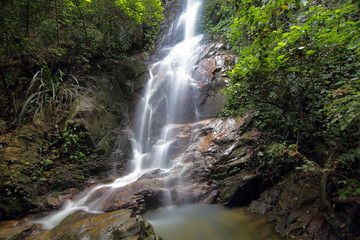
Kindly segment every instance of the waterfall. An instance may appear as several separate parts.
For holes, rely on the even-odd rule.
[[[194,109],[189,109],[187,106],[191,105],[192,100],[190,91],[191,75],[191,70],[195,62],[198,58],[196,53],[199,49],[199,43],[203,35],[194,35],[195,20],[199,2],[193,2],[189,0],[188,6],[186,11],[180,18],[176,27],[181,28],[184,24],[184,40],[176,45],[172,47],[165,46],[169,51],[168,55],[162,60],[152,65],[150,69],[150,78],[146,87],[145,93],[139,105],[137,116],[138,121],[135,127],[135,133],[134,156],[138,156],[138,159],[134,158],[135,166],[135,171],[149,168],[166,168],[170,166],[167,160],[167,153],[171,144],[172,129],[171,124],[183,122],[187,121],[185,112],[195,115]],[[146,163],[147,159],[151,159],[150,163]]]
[[[201,3],[197,0],[188,0],[187,6],[185,12],[173,24],[167,34],[169,38],[175,34],[182,33],[181,41],[172,46],[163,46],[158,50],[167,53],[165,57],[160,61],[153,63],[149,70],[150,72],[150,78],[147,83],[143,96],[138,106],[134,121],[133,132],[131,141],[133,150],[130,173],[123,177],[117,179],[109,184],[99,185],[89,190],[82,193],[76,200],[68,201],[62,209],[42,219],[35,221],[42,224],[47,228],[51,228],[55,226],[65,217],[78,210],[82,210],[90,212],[101,212],[102,200],[89,203],[86,202],[94,192],[100,189],[106,189],[108,197],[114,189],[119,188],[135,181],[146,172],[156,169],[162,169],[169,170],[177,164],[176,160],[171,160],[168,156],[173,142],[172,137],[174,134],[174,126],[178,123],[182,123],[194,121],[199,117],[194,102],[197,98],[192,95],[192,87],[193,80],[191,76],[192,69],[199,57],[200,46],[199,44],[203,36],[195,34],[195,23],[198,10]],[[176,35],[176,40],[180,37]]]

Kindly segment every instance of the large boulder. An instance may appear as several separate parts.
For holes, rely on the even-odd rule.
[[[129,117],[135,109],[136,103],[148,78],[148,70],[145,64],[139,60],[133,59],[120,60],[116,59],[107,59],[100,63],[102,71],[95,71],[96,74],[85,76],[82,81],[85,86],[78,89],[78,94],[77,98],[69,112],[69,119],[82,125],[88,131],[94,146],[99,151],[104,151],[105,154],[110,155],[114,149],[116,142],[120,142],[121,146],[117,146],[122,149],[124,153],[124,159],[128,158],[130,150],[129,147],[128,135],[126,131],[118,132],[127,128],[129,124]]]

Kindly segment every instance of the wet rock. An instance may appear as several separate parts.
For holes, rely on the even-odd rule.
[[[35,224],[31,224],[27,225],[22,224],[18,226],[17,226],[15,222],[14,224],[8,225],[5,226],[0,228],[0,239],[5,240],[16,240],[25,239],[33,233],[35,233],[39,231],[41,231],[41,229],[40,225]]]
[[[125,186],[113,189],[103,188],[98,190],[88,198],[88,202],[93,207],[100,210],[109,211],[124,208],[129,208],[139,213],[170,203],[177,204],[201,202],[206,203],[218,203],[234,205],[248,202],[263,189],[255,190],[262,180],[261,175],[250,172],[241,177],[239,173],[239,165],[251,159],[247,150],[249,146],[241,145],[242,130],[252,117],[249,115],[242,118],[226,119],[209,119],[189,124],[179,124],[172,126],[173,138],[176,145],[172,151],[171,156],[175,159],[169,159],[169,166],[176,164],[171,170],[167,171],[156,169],[145,174],[136,181]],[[256,141],[257,134],[250,134],[246,132],[244,138],[252,139],[251,144]]]
[[[140,216],[135,214],[130,210],[120,210],[114,212],[99,214],[93,214],[82,211],[77,211],[66,218],[56,227],[50,230],[42,230],[40,225],[36,224],[20,224],[16,226],[0,229],[0,239],[8,240],[13,239],[26,239],[24,240],[36,239],[47,240],[52,239],[56,240],[59,239],[97,239],[101,240],[112,239],[138,239],[159,240],[162,238],[155,234],[151,225]]]
[[[231,65],[235,63],[237,57],[232,53],[224,52],[223,48],[223,43],[217,42],[204,45],[201,50],[200,57],[191,71],[191,77],[188,88],[180,94],[181,98],[178,103],[177,108],[177,116],[174,121],[177,123],[181,124],[198,121],[200,119],[205,119],[217,116],[225,106],[225,99],[224,95],[221,91],[226,85],[228,81],[226,74],[226,71],[231,69]],[[159,85],[150,102],[154,102],[153,113],[153,122],[152,131],[155,132],[162,127],[157,123],[165,122],[161,120],[166,119],[167,113],[166,111],[168,99],[164,96],[167,88],[171,83],[171,81],[166,81],[174,76],[163,74],[154,79],[153,85]],[[156,71],[159,66],[154,66],[153,71]]]
[[[273,207],[275,203],[277,203],[279,196],[281,192],[281,189],[273,188],[270,190],[265,192],[256,200],[252,201],[248,209],[250,212],[259,214],[263,215],[269,212]]]
[[[204,45],[198,62],[192,73],[192,77],[194,80],[197,87],[198,99],[199,103],[198,108],[200,119],[204,119],[217,116],[224,107],[225,103],[225,98],[221,90],[228,84],[228,79],[225,72],[231,69],[231,65],[235,63],[236,59],[236,55],[223,51],[224,42],[215,42]]]
[[[109,189],[105,187],[98,190],[93,194],[90,197],[87,201],[87,204],[93,208],[98,209],[104,211],[114,211],[114,210],[127,208],[128,209],[133,209],[137,213],[143,213],[150,209],[154,209],[163,205],[167,204],[168,195],[168,191],[164,187],[165,185],[163,179],[148,179],[144,178],[128,185],[114,189]]]
[[[57,209],[61,207],[65,202],[68,199],[70,199],[72,194],[68,193],[69,194],[60,194],[52,193],[47,196],[46,197],[46,201],[49,206],[51,206],[52,209]]]
[[[325,209],[321,200],[320,191],[320,176],[316,174],[306,174],[301,172],[297,172],[292,174],[287,178],[279,183],[273,188],[266,191],[256,200],[251,203],[248,209],[251,212],[261,214],[267,216],[269,221],[276,223],[276,231],[282,234],[283,236],[292,238],[296,235],[296,239],[337,239],[331,229],[330,225],[326,220],[326,214]]]

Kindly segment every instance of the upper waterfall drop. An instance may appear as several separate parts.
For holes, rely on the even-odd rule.
[[[187,108],[190,105],[194,105],[194,98],[189,94],[191,77],[191,71],[198,57],[199,47],[199,43],[202,39],[202,35],[195,35],[195,26],[198,9],[201,3],[198,1],[188,0],[186,11],[181,15],[176,24],[176,28],[184,28],[183,36],[183,40],[174,46],[164,46],[163,48],[169,51],[168,55],[162,60],[153,64],[150,68],[150,78],[148,82],[143,96],[140,102],[135,120],[135,131],[134,157],[134,161],[140,161],[142,164],[133,164],[143,169],[152,168],[167,168],[171,166],[167,161],[167,156],[171,142],[172,129],[171,124],[180,123],[184,122],[188,114],[196,115],[196,109]],[[140,160],[135,158],[140,156]]]

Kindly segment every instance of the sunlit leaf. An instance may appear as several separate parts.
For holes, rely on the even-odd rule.
[[[310,50],[305,53],[308,55],[312,55],[310,54],[314,53],[316,52],[314,50]]]
[[[286,55],[287,54],[285,54],[283,55],[281,55],[276,58],[279,60],[283,59]]]

